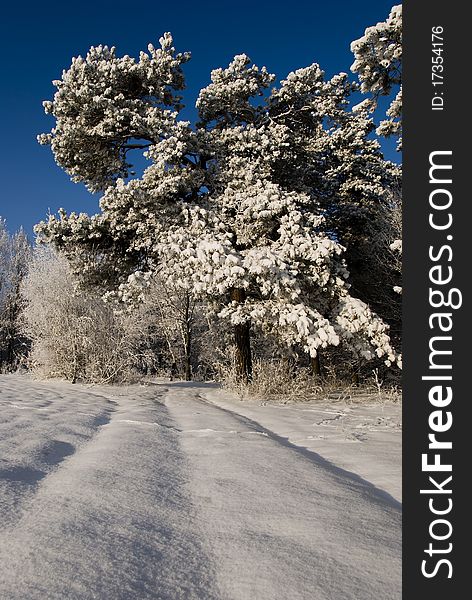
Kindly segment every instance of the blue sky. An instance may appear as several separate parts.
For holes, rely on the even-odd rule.
[[[194,120],[193,106],[200,88],[208,84],[211,69],[226,65],[235,54],[246,52],[258,66],[265,65],[281,79],[292,70],[318,62],[328,75],[348,70],[352,62],[349,43],[363,34],[365,28],[387,18],[393,2],[382,0],[335,1],[295,0],[285,3],[264,0],[229,2],[203,0],[199,2],[182,0],[176,4],[156,1],[136,4],[127,1],[83,0],[73,4],[51,0],[47,2],[12,2],[3,7],[0,28],[2,71],[0,100],[3,140],[0,151],[3,174],[0,196],[0,215],[6,219],[11,232],[22,226],[30,233],[34,224],[59,208],[94,213],[97,209],[97,198],[90,195],[82,184],[74,184],[55,164],[50,148],[37,145],[36,135],[50,130],[54,123],[52,117],[45,115],[41,104],[44,99],[51,99],[54,91],[51,81],[60,77],[62,70],[69,67],[72,56],[84,55],[92,44],[116,45],[118,54],[136,55],[151,42],[156,43],[164,31],[171,31],[178,51],[192,51],[192,59],[185,67],[187,84],[185,118]],[[398,160],[391,143],[386,143],[384,152],[388,158]]]

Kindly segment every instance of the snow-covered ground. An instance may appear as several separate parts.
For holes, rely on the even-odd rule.
[[[384,396],[375,394],[358,394],[347,400],[333,398],[325,401],[319,401],[295,403],[262,403],[256,400],[242,401],[220,390],[208,388],[201,394],[208,400],[223,408],[234,411],[255,421],[294,444],[311,450],[336,465],[357,474],[402,502],[402,408],[399,402],[388,401]]]
[[[171,599],[272,600],[395,600],[401,598],[401,529],[399,435],[399,406],[392,405],[305,404],[263,407],[254,402],[240,402],[214,386],[179,382],[117,388],[73,385],[57,382],[35,382],[28,377],[1,376],[0,387],[0,598],[7,600]]]

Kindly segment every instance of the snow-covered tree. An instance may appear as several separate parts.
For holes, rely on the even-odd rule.
[[[107,382],[131,380],[138,372],[143,373],[156,367],[156,349],[162,341],[154,330],[150,330],[146,310],[116,313],[111,305],[105,302],[96,290],[82,288],[66,259],[48,246],[35,247],[33,258],[21,286],[21,292],[23,300],[22,329],[31,342],[29,361],[32,370],[43,376],[64,378],[71,381]]]
[[[192,294],[190,285],[183,285],[183,281],[176,277],[169,278],[160,268],[158,272],[136,273],[130,275],[127,282],[119,285],[118,289],[105,293],[104,299],[110,301],[119,310],[123,310],[123,304],[129,314],[135,313],[135,320],[143,322],[150,328],[154,329],[158,336],[165,341],[166,351],[162,353],[167,356],[166,366],[171,373],[182,373],[187,381],[192,379],[192,360],[195,354],[193,350],[194,330],[197,320],[201,320],[201,308]]]
[[[402,5],[392,7],[387,20],[367,28],[363,36],[350,44],[355,60],[350,69],[359,76],[361,92],[371,96],[359,105],[358,109],[372,111],[376,109],[381,96],[393,98],[386,112],[387,119],[382,121],[376,131],[378,135],[398,138],[397,149],[402,150]],[[398,331],[401,321],[401,303],[398,297],[391,297],[390,291],[401,292],[401,203],[399,193],[394,187],[386,202],[381,204],[379,213],[367,228],[369,235],[374,237],[375,241],[374,245],[369,245],[368,255],[361,252],[361,262],[369,266],[367,272],[375,273],[373,277],[360,278],[360,286],[369,290],[367,297]]]
[[[402,299],[400,294],[402,283],[402,256],[401,252],[402,220],[402,206],[400,190],[392,190],[390,196],[377,210],[375,216],[368,225],[365,232],[366,238],[364,245],[358,245],[358,258],[359,270],[355,278],[351,277],[352,282],[351,293],[366,300],[371,307],[389,324],[391,337],[396,347],[401,347],[402,315]]]
[[[117,58],[114,47],[100,46],[91,48],[86,58],[74,58],[69,70],[63,72],[62,79],[53,82],[58,89],[52,102],[44,102],[45,112],[55,116],[56,125],[51,133],[40,136],[40,143],[50,143],[58,163],[70,174],[73,181],[85,181],[91,191],[99,191],[128,173],[127,153],[137,147],[142,148],[174,130],[176,112],[181,106],[181,97],[174,92],[183,88],[183,77],[181,65],[189,59],[188,53],[175,55],[170,34],[166,34],[161,40],[161,48],[156,49],[150,43],[147,53],[142,52],[138,61],[128,56]]]
[[[21,332],[20,319],[23,306],[20,290],[22,280],[25,275],[30,257],[31,250],[25,233],[21,230],[13,235],[9,234],[4,220],[0,218],[0,371],[15,369],[21,359],[26,353],[26,341]]]
[[[368,27],[362,37],[352,42],[351,47],[355,60],[351,67],[352,71],[358,74],[361,85],[361,91],[370,95],[370,100],[364,101],[364,105],[372,109],[376,108],[380,96],[389,96],[396,90],[396,95],[386,112],[387,119],[381,122],[377,130],[378,135],[398,137],[398,149],[401,150],[402,112],[402,5],[397,5],[392,8],[388,18],[374,26]]]
[[[195,128],[178,118],[183,81],[181,66],[189,54],[175,54],[170,34],[164,34],[159,51],[149,45],[149,54],[141,53],[139,60],[117,57],[113,48],[92,48],[85,59],[77,58],[59,80],[53,101],[45,103],[46,111],[57,119],[52,133],[38,137],[41,143],[50,143],[57,162],[77,181],[83,181],[92,191],[103,190],[98,216],[61,213],[36,227],[40,237],[53,243],[89,281],[101,281],[103,286],[123,299],[134,296],[156,272],[176,289],[207,299],[213,312],[233,325],[237,368],[242,379],[251,376],[250,327],[277,334],[287,345],[299,345],[314,358],[321,348],[342,343],[365,361],[377,355],[390,363],[396,360],[385,325],[364,302],[351,296],[342,246],[358,235],[357,221],[384,197],[387,188],[398,175],[396,167],[383,159],[377,142],[367,138],[374,127],[365,110],[349,112],[348,97],[352,87],[344,73],[327,80],[317,64],[290,74],[278,87],[273,87],[274,76],[252,64],[247,56],[238,54],[227,68],[212,71],[210,84],[200,92],[197,102],[200,120]],[[140,178],[128,179],[127,150],[143,146],[150,164]]]

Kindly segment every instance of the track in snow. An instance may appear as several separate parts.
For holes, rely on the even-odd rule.
[[[295,446],[251,420],[206,402],[200,395],[204,387],[176,383],[147,387],[89,389],[65,384],[45,384],[18,377],[0,377],[0,598],[8,600],[171,599],[271,600],[275,599],[308,600],[400,600],[401,508],[393,498],[357,476],[336,467],[314,453]]]

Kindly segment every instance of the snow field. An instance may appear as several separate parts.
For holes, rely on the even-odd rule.
[[[0,597],[11,599],[198,599],[265,599],[281,598],[322,600],[400,598],[400,506],[392,497],[365,480],[292,443],[259,422],[214,405],[204,398],[206,393],[221,395],[209,386],[176,383],[122,388],[89,388],[78,385],[36,382],[26,377],[4,376],[0,377],[0,513]]]

